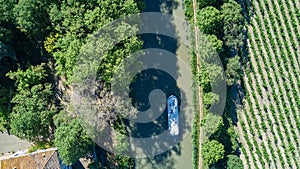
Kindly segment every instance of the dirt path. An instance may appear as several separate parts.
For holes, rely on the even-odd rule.
[[[194,25],[195,43],[195,50],[197,51],[199,46],[198,41],[199,43],[199,30],[198,30],[196,25],[197,21],[197,4],[196,0],[193,0],[193,15]],[[200,129],[199,140],[199,150],[198,148],[199,153],[198,157],[199,161],[198,163],[199,169],[203,168],[202,167],[202,153],[201,155],[202,148],[202,144],[203,132],[201,127],[200,125],[199,131]],[[199,86],[198,90],[199,92],[198,96],[199,102],[199,116],[200,122],[202,121],[203,117],[203,105],[202,94],[202,90],[200,86]],[[200,55],[199,57],[196,51],[197,70],[197,72],[199,72],[199,68],[201,64],[200,61]]]

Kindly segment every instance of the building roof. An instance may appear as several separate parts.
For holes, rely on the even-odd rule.
[[[29,154],[25,154],[17,156],[15,155],[10,156],[1,160],[0,163],[0,169],[61,169],[57,150],[56,148],[52,148],[50,149],[42,150]]]

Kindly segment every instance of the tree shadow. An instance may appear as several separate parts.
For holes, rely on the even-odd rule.
[[[152,90],[159,89],[163,92],[167,97],[164,98],[155,98],[163,105],[164,105],[169,95],[174,95],[178,98],[179,106],[179,113],[180,111],[181,99],[181,95],[180,90],[176,83],[176,81],[172,76],[165,72],[159,69],[148,69],[141,72],[141,73],[137,74],[136,79],[130,86],[130,91],[129,95],[133,100],[132,104],[140,111],[144,111],[150,109],[151,105],[150,101],[148,96]],[[159,117],[154,121],[147,123],[135,123],[136,128],[134,129],[132,137],[136,137],[141,138],[149,137],[160,134],[168,129],[167,116],[167,109],[165,105],[163,111]]]
[[[166,96],[159,98],[156,100],[160,105],[162,112],[155,120],[147,123],[140,123],[127,121],[132,132],[130,137],[139,138],[147,138],[161,134],[168,131],[167,109],[166,105],[167,99],[170,95],[174,95],[178,98],[179,104],[179,121],[180,129],[178,137],[171,136],[164,140],[157,142],[156,146],[143,149],[143,154],[151,154],[162,145],[168,145],[168,142],[177,141],[177,142],[181,141],[180,138],[183,138],[183,133],[188,132],[191,121],[189,121],[184,112],[187,108],[182,105],[187,105],[186,100],[186,94],[180,90],[176,81],[181,75],[178,71],[178,64],[179,60],[176,58],[168,61],[168,66],[171,66],[173,70],[177,70],[172,76],[165,72],[159,69],[149,69],[139,72],[134,78],[130,86],[130,93],[129,95],[132,99],[132,104],[140,111],[147,111],[151,106],[151,100],[149,99],[149,95],[153,90],[158,89],[162,91]],[[168,51],[175,55],[179,47],[179,43],[178,39],[159,34],[153,34],[152,33],[139,35],[144,42],[143,49],[156,48]],[[149,166],[150,163],[151,168],[174,168],[175,162],[171,154],[181,155],[182,151],[182,145],[179,143],[161,154],[150,157],[143,158]],[[174,9],[177,9],[179,5],[178,2],[167,0],[156,0],[158,1],[145,0],[146,7],[144,8],[143,12],[160,12],[170,14],[172,14]],[[166,20],[164,17],[157,21],[164,23],[165,27],[173,37],[179,37],[178,33],[176,30],[176,26],[172,20]]]

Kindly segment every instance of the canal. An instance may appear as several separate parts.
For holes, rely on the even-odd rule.
[[[193,113],[191,109],[192,105],[192,92],[182,92],[176,90],[184,88],[191,89],[192,78],[189,66],[191,53],[189,48],[181,43],[176,39],[164,36],[149,34],[142,34],[142,38],[144,42],[144,49],[153,48],[157,48],[168,51],[175,54],[177,58],[171,60],[168,64],[174,66],[177,71],[175,75],[173,76],[176,84],[172,86],[159,88],[159,86],[163,86],[166,82],[173,83],[172,79],[168,79],[168,76],[163,77],[157,76],[157,74],[163,76],[163,73],[159,73],[159,71],[152,73],[161,79],[159,84],[153,88],[157,87],[163,91],[166,97],[170,94],[180,95],[181,99],[186,101],[185,106],[187,106],[186,108],[182,107],[180,111],[181,114],[188,113]],[[142,158],[137,158],[136,163],[136,169],[160,169],[158,168],[167,169],[192,169],[192,154],[191,133],[186,131],[182,141],[171,149],[161,154],[150,157]],[[177,17],[184,18],[184,0],[145,0],[146,6],[143,12],[159,12],[171,14],[172,16]],[[138,123],[134,124],[136,131],[134,132],[134,137],[150,137],[159,134],[168,129],[167,123],[166,112],[163,104],[162,108],[164,111],[161,116],[152,123],[142,124]],[[173,32],[174,36],[172,37],[180,37],[182,23],[175,20],[163,21],[167,23],[169,32]],[[141,94],[142,95],[135,96],[135,100],[139,100],[139,105],[145,105],[144,109],[149,108],[148,101],[144,104],[138,98],[149,98]],[[183,120],[181,115],[180,123],[192,123],[191,119],[187,118]],[[162,100],[156,98],[152,100],[154,102],[165,102],[165,96]],[[133,91],[135,88],[134,84],[131,86]],[[156,147],[149,147],[150,150]],[[185,66],[182,66],[182,62],[184,62]],[[148,78],[149,82],[150,84],[151,78]],[[137,91],[135,93],[143,93]],[[173,87],[173,86],[177,86],[179,88]],[[149,96],[151,103],[151,95],[150,98]],[[143,106],[140,107],[143,109]]]

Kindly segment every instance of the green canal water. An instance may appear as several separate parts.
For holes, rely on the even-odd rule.
[[[191,133],[189,132],[180,143],[175,146],[170,150],[158,155],[146,158],[138,158],[136,161],[136,169],[192,169],[192,154]],[[141,36],[144,42],[144,49],[151,48],[158,48],[169,51],[176,54],[177,60],[173,60],[168,64],[173,64],[178,66],[181,62],[185,62],[188,67],[190,62],[190,51],[188,47],[179,43],[174,39],[162,36],[154,35],[150,35],[146,34]],[[146,4],[146,9],[145,7],[144,12],[161,12],[171,14],[174,16],[184,18],[184,4],[183,0],[145,0]],[[162,131],[167,129],[166,109],[163,114],[152,124],[134,124],[138,130],[135,134],[135,137],[150,137],[153,135],[160,134]],[[191,74],[189,69],[183,68],[178,68],[175,81],[180,88],[191,88],[191,79],[186,79],[185,74]],[[180,32],[183,24],[178,22],[174,21],[166,21],[170,26],[169,31],[173,32],[175,37],[179,37]],[[192,104],[192,93],[184,93],[185,100],[189,103],[190,107]],[[189,119],[187,119],[186,123],[190,123],[193,122]],[[166,89],[167,93],[165,94],[168,95],[168,92],[173,89]],[[149,108],[149,105],[145,104],[145,109]],[[140,98],[145,97],[141,95]]]

